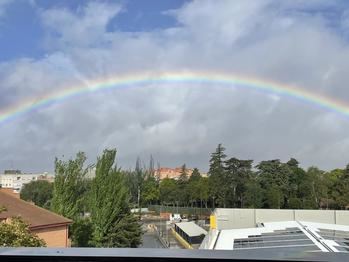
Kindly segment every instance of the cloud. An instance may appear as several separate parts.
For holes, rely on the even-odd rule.
[[[77,86],[86,86],[95,79],[147,71],[152,73],[174,71],[219,71],[250,76],[302,87],[308,91],[346,101],[349,97],[347,69],[349,65],[349,45],[339,29],[332,27],[326,10],[334,7],[333,1],[200,1],[188,2],[178,9],[165,12],[178,20],[178,26],[164,29],[144,32],[107,31],[108,24],[124,10],[123,6],[102,2],[89,2],[77,9],[57,8],[40,11],[40,17],[46,33],[45,44],[47,55],[39,59],[22,59],[0,64],[0,105],[4,106],[65,88]],[[12,160],[20,168],[27,170],[52,169],[54,156],[68,157],[80,150],[86,151],[92,160],[106,147],[118,147],[120,164],[125,167],[132,167],[137,155],[147,159],[151,153],[163,165],[178,166],[184,162],[189,166],[207,169],[209,153],[213,151],[218,143],[223,143],[231,156],[260,160],[279,158],[285,161],[294,156],[305,166],[316,165],[326,169],[344,166],[347,161],[345,152],[349,149],[347,137],[348,119],[310,104],[284,96],[258,92],[250,88],[228,87],[204,83],[192,84],[166,84],[150,83],[141,87],[117,88],[108,91],[91,93],[58,103],[54,103],[45,108],[20,117],[1,127],[0,136],[6,138],[0,149],[7,154],[0,158],[0,166],[8,167]],[[335,9],[339,17],[345,17],[345,12]]]
[[[73,44],[75,46],[81,46],[81,47],[93,45],[103,45],[103,42],[106,41],[106,28],[109,21],[121,11],[121,6],[117,4],[109,4],[101,2],[89,2],[84,6],[73,12],[67,9],[57,8],[42,11],[41,15],[44,26],[46,27],[51,36],[49,39],[51,45],[58,40],[57,46],[61,48],[67,45]]]
[[[14,1],[12,0],[0,0],[0,18],[5,15],[5,12],[8,5],[12,2]]]

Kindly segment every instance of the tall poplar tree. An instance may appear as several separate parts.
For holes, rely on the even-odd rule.
[[[92,241],[93,245],[97,247],[137,247],[141,242],[141,229],[135,216],[131,214],[129,204],[130,196],[125,179],[125,177],[121,171],[117,166],[115,162],[116,154],[116,149],[105,150],[102,156],[97,159],[96,172],[96,176],[92,184],[91,193],[91,218],[93,226]]]
[[[51,208],[54,212],[64,216],[71,219],[79,218],[81,212],[83,212],[83,206],[85,194],[85,190],[83,181],[87,172],[87,168],[84,168],[84,164],[86,160],[86,155],[82,152],[78,152],[75,159],[71,159],[67,161],[59,160],[56,157],[55,164],[55,179],[54,183],[53,196],[51,204]]]

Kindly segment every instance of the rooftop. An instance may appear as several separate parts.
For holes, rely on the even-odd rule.
[[[180,228],[183,231],[190,237],[199,236],[203,234],[204,235],[208,234],[206,233],[208,232],[193,222],[192,221],[190,222],[184,222],[176,223],[176,226]]]
[[[0,220],[12,217],[19,216],[26,222],[29,224],[31,229],[52,227],[54,226],[70,224],[72,221],[62,216],[56,214],[52,212],[20,199],[18,199],[4,192],[0,192],[0,206],[4,206],[7,210],[0,213]]]
[[[214,249],[231,250],[242,252],[267,252],[271,253],[277,251],[291,252],[290,250],[301,252],[349,252],[349,226],[299,221],[285,221],[281,222],[262,223],[260,227],[255,228],[231,229],[221,230],[219,235],[217,235],[216,241]]]

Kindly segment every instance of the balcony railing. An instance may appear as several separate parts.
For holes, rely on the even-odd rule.
[[[235,261],[339,261],[349,261],[349,254],[341,253],[305,253],[301,254],[292,252],[286,253],[283,252],[270,254],[261,254],[248,252],[228,251],[194,250],[148,249],[138,249],[94,248],[69,248],[65,249],[43,248],[0,248],[0,261],[47,261],[51,262],[60,261],[129,261],[164,262],[162,261],[170,262],[174,261],[193,262],[203,261],[204,262]]]

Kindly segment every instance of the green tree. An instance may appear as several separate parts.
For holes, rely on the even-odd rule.
[[[344,174],[344,170],[338,168],[326,173],[326,179],[328,183],[328,194],[329,196],[326,202],[326,208],[335,209],[340,209],[340,203],[338,203],[338,200],[341,196],[341,192],[340,187],[342,186],[337,187],[341,182],[341,178]]]
[[[311,183],[311,188],[317,208],[328,208],[329,200],[330,197],[329,192],[330,181],[329,181],[327,173],[321,170],[316,167],[311,167],[307,169],[307,174],[310,178],[311,176],[312,185]]]
[[[198,169],[196,168],[194,168],[192,173],[188,180],[187,187],[187,194],[189,201],[193,207],[200,199],[200,185],[201,175]]]
[[[141,195],[143,190],[144,181],[146,176],[146,172],[142,167],[140,158],[138,158],[136,162],[135,175],[136,192],[137,200],[137,205],[139,208]]]
[[[231,203],[230,206],[237,207],[244,207],[244,200],[246,188],[249,181],[251,177],[252,171],[252,166],[253,160],[240,160],[234,157],[225,161],[225,183],[229,185],[228,189],[231,189],[226,193],[230,196],[229,198]]]
[[[149,167],[147,169],[142,163],[141,159],[138,156],[136,163],[135,170],[129,171],[122,171],[126,176],[127,184],[129,188],[131,196],[131,201],[134,206],[139,205],[143,205],[154,204],[159,201],[159,182],[156,176],[154,166],[154,160],[151,154],[149,163]]]
[[[96,176],[93,182],[91,192],[91,220],[93,225],[92,242],[93,246],[100,247],[137,247],[141,242],[141,229],[135,216],[130,211],[129,201],[130,197],[125,177],[121,171],[117,166],[115,162],[116,156],[116,149],[105,150],[102,156],[97,159],[96,172]]]
[[[302,184],[304,177],[304,173],[299,170],[299,163],[296,159],[292,158],[286,163],[289,168],[290,168],[289,185],[288,184],[289,190],[289,198],[293,198],[294,199],[298,198],[300,187],[301,183]],[[295,200],[292,201],[295,202]]]
[[[246,185],[246,189],[244,192],[245,205],[243,206],[250,208],[261,208],[263,204],[263,191],[261,187],[259,181],[258,183],[257,178],[253,172],[251,176]]]
[[[35,205],[49,209],[51,200],[52,199],[53,189],[53,184],[47,181],[43,180],[39,180],[37,181],[32,181],[29,183],[24,185],[20,193],[20,198],[26,201],[31,201],[35,203]]]
[[[202,177],[200,173],[198,168],[194,168],[192,173],[189,179],[191,181],[196,181],[200,180],[201,176]]]
[[[166,178],[162,179],[159,186],[160,194],[160,200],[162,204],[175,204],[177,199],[177,191],[178,193],[176,182],[174,179]]]
[[[72,238],[72,246],[88,246],[87,244],[90,240],[91,236],[86,228],[88,221],[85,221],[83,216],[85,212],[89,212],[89,194],[91,186],[91,180],[85,177],[88,169],[83,166],[87,158],[84,153],[80,152],[76,155],[76,158],[66,161],[55,159],[55,179],[53,187],[53,196],[51,204],[51,208],[54,212],[74,220],[73,221],[69,228],[69,238]]]
[[[187,171],[186,166],[184,163],[181,168],[181,172],[176,184],[177,184],[177,194],[176,201],[178,206],[178,204],[179,202],[182,206],[186,206],[188,204],[189,200],[189,196],[188,179],[188,175]]]
[[[300,201],[302,200],[296,197],[293,197],[289,199],[289,202],[288,207],[292,209],[302,209],[303,205],[302,201]]]
[[[181,167],[181,171],[178,181],[182,182],[183,183],[187,182],[188,180],[188,175],[186,167],[186,164],[183,164]]]
[[[258,180],[263,190],[264,194],[264,207],[271,208],[284,208],[286,204],[286,200],[289,193],[288,188],[289,181],[288,181],[291,171],[288,165],[280,162],[277,158],[276,160],[262,161],[257,165],[257,172]]]
[[[0,222],[0,246],[3,247],[42,247],[46,245],[44,241],[34,234],[30,232],[28,224],[24,222],[21,218],[17,217],[11,219],[9,222]]]
[[[76,155],[76,158],[65,161],[55,159],[55,179],[53,189],[53,196],[51,206],[51,208],[54,212],[69,218],[74,219],[79,217],[83,211],[83,208],[85,192],[84,181],[87,170],[84,166],[85,160],[86,162],[86,157],[84,153],[80,152]]]
[[[280,188],[275,185],[272,185],[269,189],[265,191],[265,202],[268,208],[277,209],[278,209],[282,208],[284,201],[283,195],[280,189]]]
[[[81,195],[81,197],[79,203],[79,211],[82,216],[85,216],[85,214],[90,212],[90,197],[93,180],[92,178],[85,178],[81,180],[79,187],[79,191]]]
[[[335,190],[332,191],[336,192],[334,194],[335,200],[340,209],[346,209],[349,204],[349,163],[344,170],[341,173],[338,178],[334,183]]]
[[[197,192],[199,193],[198,196],[200,200],[200,207],[204,206],[202,205],[204,204],[206,208],[208,207],[208,203],[210,195],[209,194],[209,181],[207,177],[201,177],[199,181],[198,182]]]
[[[82,218],[77,218],[71,226],[70,228],[72,244],[73,247],[91,247],[91,238],[93,230],[93,225],[90,219],[81,217]]]
[[[296,159],[292,158],[285,164],[289,167],[290,174],[289,176],[288,195],[287,199],[288,203],[287,206],[290,208],[298,208],[307,209],[316,208],[317,204],[314,187],[315,183],[314,178],[310,173],[306,172],[301,168],[299,167],[299,163]],[[298,204],[301,203],[301,205]]]
[[[230,186],[225,182],[225,178],[224,161],[226,157],[225,152],[224,154],[225,148],[220,143],[217,147],[215,152],[211,154],[210,162],[209,175],[209,180],[211,196],[214,199],[213,202],[217,202],[222,207],[226,207],[228,195],[230,190]]]
[[[160,195],[159,188],[159,184],[154,175],[149,175],[144,182],[142,194],[141,196],[142,204],[148,205],[157,203],[159,200]]]

